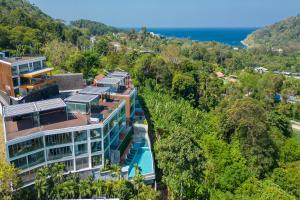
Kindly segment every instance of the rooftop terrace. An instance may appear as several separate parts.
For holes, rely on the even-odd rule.
[[[81,126],[98,123],[103,123],[104,120],[108,118],[113,111],[120,105],[121,101],[119,100],[111,99],[99,102],[99,105],[91,109],[91,113],[87,114],[82,114],[78,112],[74,113],[68,113],[66,108],[66,104],[60,99],[50,99],[50,100],[34,102],[35,103],[28,103],[9,106],[4,107],[4,115],[6,131],[6,140],[9,141],[21,137],[27,136],[38,132],[58,129],[74,127]],[[94,122],[91,118],[98,118],[98,121]]]
[[[31,61],[37,59],[46,59],[45,57],[41,56],[25,56],[21,57],[12,57],[4,58],[0,59],[1,60],[2,60],[9,63],[13,64],[18,62]]]

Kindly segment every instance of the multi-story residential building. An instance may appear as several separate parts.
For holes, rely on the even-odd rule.
[[[142,163],[141,168],[146,181],[151,184],[155,179],[154,164],[151,152],[150,141],[145,131],[145,128],[133,125],[134,120],[137,91],[133,86],[127,72],[114,72],[98,80],[94,86],[89,86],[83,89],[61,93],[59,98],[45,100],[6,106],[3,107],[3,118],[4,136],[6,155],[8,161],[20,169],[20,174],[25,186],[33,184],[37,170],[44,166],[50,166],[56,163],[64,163],[66,172],[77,173],[84,177],[92,175],[96,178],[101,177],[101,171],[108,160],[113,164],[121,164],[123,176],[131,179],[134,175],[133,166],[138,163]],[[133,134],[133,130],[138,130],[139,134]]]
[[[126,113],[127,123],[130,124],[130,122],[134,121],[135,115],[135,100],[137,95],[137,91],[134,87],[131,80],[129,74],[126,72],[122,72],[117,71],[110,73],[105,77],[103,76],[97,79],[97,77],[94,82],[96,86],[101,87],[107,87],[111,88],[110,95],[117,99],[125,99],[126,101]]]
[[[58,94],[58,88],[53,88],[54,84],[54,80],[51,78],[51,74],[52,68],[48,68],[45,63],[46,59],[45,57],[4,57],[0,58],[0,88],[1,94],[6,95],[12,99],[14,103],[26,102],[48,98],[50,96]],[[42,94],[36,94],[35,96],[29,97],[30,94],[37,93],[37,91],[41,91],[43,90]],[[24,98],[27,97],[28,99]]]
[[[90,175],[100,170],[104,165],[104,160],[108,159],[113,163],[120,163],[120,153],[119,148],[122,143],[121,133],[125,135],[128,130],[126,123],[126,101],[117,99],[110,96],[109,88],[95,87],[89,86],[78,93],[63,100],[59,98],[7,106],[3,107],[3,120],[5,139],[7,160],[21,170],[21,176],[25,185],[32,184],[36,173],[38,169],[44,166],[60,162],[65,164],[67,172],[78,172]]]

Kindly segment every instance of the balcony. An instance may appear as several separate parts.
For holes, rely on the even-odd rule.
[[[25,89],[30,89],[32,90],[41,88],[46,85],[49,85],[55,83],[55,79],[54,81],[53,79],[48,77],[49,78],[39,78],[29,79],[29,83],[28,84],[24,84],[19,87]]]

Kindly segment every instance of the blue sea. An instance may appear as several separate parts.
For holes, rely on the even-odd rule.
[[[257,29],[258,28],[148,28],[148,31],[151,32],[158,34],[162,36],[169,37],[185,38],[190,39],[196,41],[214,41],[234,46],[242,46],[244,45],[240,42],[243,40],[251,33]]]

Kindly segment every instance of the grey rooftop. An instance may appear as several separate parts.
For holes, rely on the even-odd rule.
[[[110,78],[106,77],[102,79],[97,81],[97,83],[102,84],[110,85],[114,85],[121,84],[119,83],[123,80],[120,78],[116,78],[118,77]]]
[[[99,97],[98,96],[98,95],[82,94],[76,94],[74,95],[73,95],[65,99],[66,102],[72,102],[85,103],[89,103]]]
[[[128,77],[129,76],[128,72],[116,71],[113,72],[108,74],[108,77]]]
[[[99,95],[107,93],[111,90],[110,89],[109,87],[101,87],[89,86],[85,88],[78,92],[81,94],[84,94]]]
[[[34,102],[30,103],[26,103],[14,105],[4,106],[3,111],[3,116],[6,117],[11,117],[20,116],[33,113],[51,110],[55,109],[62,108],[66,107],[66,105],[62,99],[58,98],[54,99],[52,99]]]

